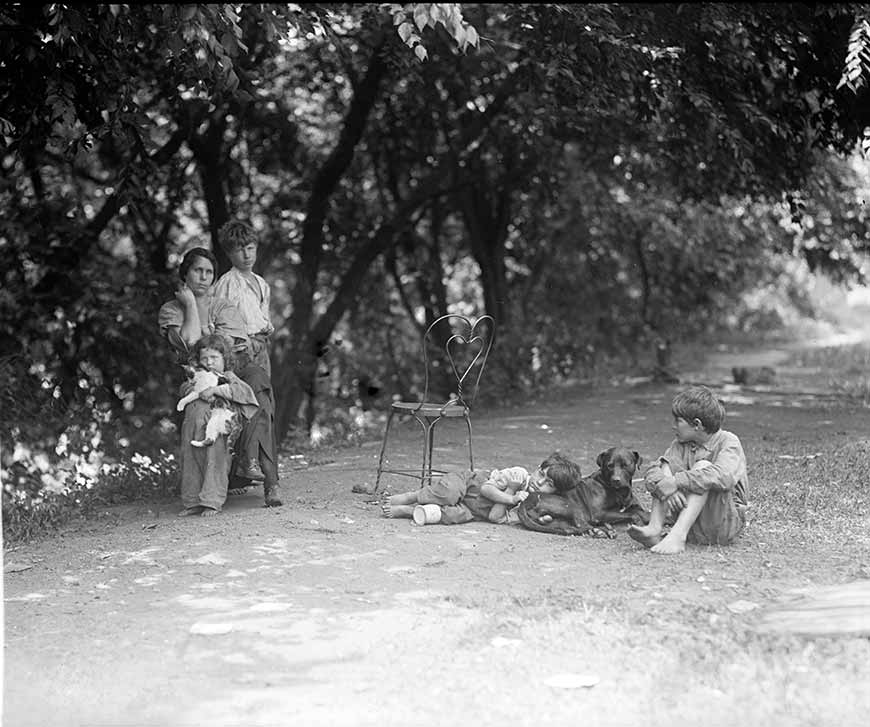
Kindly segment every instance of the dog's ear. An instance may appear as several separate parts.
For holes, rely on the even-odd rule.
[[[638,469],[639,468],[642,462],[642,458],[640,454],[636,451],[632,451],[635,459],[635,465]]]
[[[596,460],[596,463],[599,468],[604,468],[608,462],[613,449],[612,448],[603,451],[599,454]]]

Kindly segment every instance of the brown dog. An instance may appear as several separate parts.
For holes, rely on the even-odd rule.
[[[649,514],[636,499],[632,489],[632,480],[641,462],[641,457],[637,452],[623,447],[614,447],[599,453],[597,460],[599,470],[589,476],[582,478],[573,489],[560,494],[531,493],[519,506],[517,512],[520,521],[527,529],[554,534],[567,535],[582,535],[598,525],[607,525],[619,523],[647,524],[649,520]]]

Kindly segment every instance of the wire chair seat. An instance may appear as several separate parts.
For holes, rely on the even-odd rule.
[[[447,314],[436,319],[427,329],[423,337],[423,364],[425,368],[425,382],[423,395],[419,401],[393,401],[386,425],[379,458],[375,491],[379,487],[382,475],[386,473],[417,478],[422,486],[429,482],[434,474],[443,474],[445,470],[433,468],[432,457],[436,424],[443,419],[464,419],[467,429],[469,469],[474,469],[472,440],[471,409],[493,341],[495,325],[492,317],[486,314],[473,322],[467,317],[455,314]],[[420,468],[402,468],[385,466],[385,456],[392,424],[395,416],[413,417],[420,425],[423,433],[423,456]],[[435,365],[429,352],[437,349],[441,351],[441,362],[449,365],[439,368],[442,374],[452,378],[452,384],[455,388],[446,401],[436,402],[430,401],[430,376]],[[449,335],[442,330],[447,327]],[[464,360],[459,354],[465,353]]]

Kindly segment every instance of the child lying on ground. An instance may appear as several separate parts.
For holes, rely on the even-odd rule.
[[[383,514],[389,518],[412,518],[421,525],[427,522],[440,522],[444,524],[458,524],[476,520],[498,523],[517,522],[509,516],[509,510],[524,500],[530,488],[549,493],[560,492],[573,486],[579,476],[579,466],[556,451],[545,459],[533,475],[520,466],[493,470],[489,473],[470,471],[446,473],[418,489],[387,497],[382,503]],[[427,519],[423,505],[436,505],[440,511],[435,520]]]
[[[721,428],[725,415],[725,408],[708,387],[695,386],[678,393],[672,402],[673,427],[676,437],[663,455],[646,470],[645,485],[653,497],[652,512],[648,526],[628,526],[628,535],[658,554],[674,554],[684,551],[686,543],[727,545],[734,541],[744,527],[747,504],[747,485],[746,460],[740,441],[736,435]],[[677,517],[669,533],[661,537],[668,516]]]

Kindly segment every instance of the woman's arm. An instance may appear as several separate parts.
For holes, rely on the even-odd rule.
[[[198,341],[202,334],[202,328],[198,309],[195,296],[191,290],[185,283],[177,290],[174,296],[182,308],[184,320],[179,329],[179,333],[180,337],[188,347],[192,346]]]

